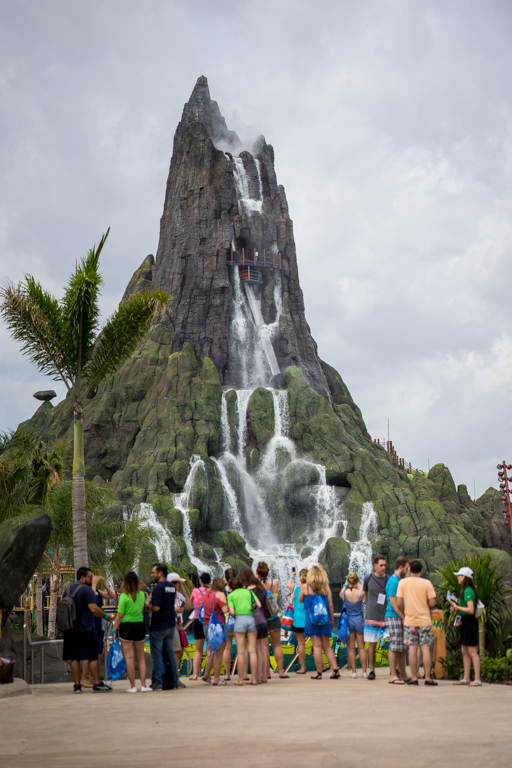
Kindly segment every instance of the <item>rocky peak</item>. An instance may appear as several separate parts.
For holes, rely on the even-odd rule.
[[[219,109],[217,102],[211,100],[207,78],[201,75],[197,81],[190,98],[184,107],[181,124],[187,126],[195,122],[202,124],[206,129],[214,144],[224,144],[235,152],[242,145],[236,132],[228,130],[226,122]]]

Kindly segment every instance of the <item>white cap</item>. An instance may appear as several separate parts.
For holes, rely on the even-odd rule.
[[[187,581],[185,579],[181,577],[175,572],[167,575],[167,581],[171,582],[178,581],[183,582]]]
[[[457,572],[453,574],[457,576],[460,575],[471,578],[473,577],[473,571],[471,568],[467,567],[461,567],[458,572]]]

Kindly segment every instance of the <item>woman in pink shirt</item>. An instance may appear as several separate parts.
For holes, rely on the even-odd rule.
[[[204,612],[203,623],[205,638],[208,632],[208,628],[213,612],[221,625],[225,625],[225,620],[224,616],[228,611],[228,607],[226,597],[224,591],[224,582],[222,578],[215,578],[210,589],[206,592],[203,602]],[[210,673],[212,666],[214,671],[213,680],[213,685],[226,685],[226,680],[220,681],[220,672],[224,650],[227,642],[225,640],[211,656],[207,656],[204,675],[201,679],[205,682],[210,683]]]

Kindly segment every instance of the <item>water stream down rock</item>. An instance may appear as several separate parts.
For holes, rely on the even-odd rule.
[[[351,568],[362,577],[370,568],[372,555],[378,552],[392,560],[401,553],[422,559],[428,574],[451,559],[484,549],[510,571],[510,541],[501,523],[498,492],[491,489],[475,503],[462,485],[457,489],[447,468],[438,464],[426,474],[408,475],[395,467],[384,449],[371,442],[360,411],[338,372],[320,359],[305,316],[293,230],[284,189],[276,180],[273,149],[261,135],[250,152],[243,149],[237,135],[228,129],[217,104],[211,100],[206,77],[198,80],[176,130],[156,256],[148,255],[130,280],[124,297],[154,287],[164,288],[173,298],[127,363],[89,397],[85,410],[85,448],[88,479],[111,484],[127,514],[141,514],[161,537],[155,554],[192,573],[205,569],[215,572],[265,558],[275,575],[286,581],[290,567],[322,562],[334,582],[341,582]],[[70,438],[72,403],[68,398],[55,407],[46,401],[23,427],[46,442]]]

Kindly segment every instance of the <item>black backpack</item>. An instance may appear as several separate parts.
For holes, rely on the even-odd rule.
[[[62,598],[57,607],[57,614],[56,618],[59,631],[67,631],[75,628],[79,617],[76,604],[76,595],[80,588],[85,585],[80,584],[71,595],[71,588],[67,587]]]

